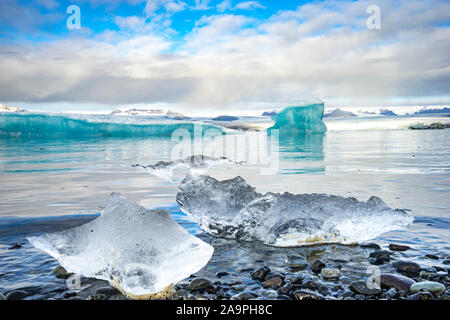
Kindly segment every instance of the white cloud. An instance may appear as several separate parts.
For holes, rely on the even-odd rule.
[[[232,11],[241,10],[249,10],[264,9],[267,8],[259,3],[260,2],[254,1],[246,1],[238,3],[234,6],[233,5],[231,0],[224,0],[216,5],[216,9],[219,13],[223,13],[228,10]]]
[[[216,5],[216,8],[219,13],[223,13],[224,12],[232,7],[231,0],[224,0]]]
[[[226,14],[203,17],[181,43],[177,41],[177,50],[171,49],[174,41],[150,28],[146,34],[126,34],[126,30],[146,30],[147,25],[142,18],[122,17],[115,20],[123,29],[119,32],[109,32],[90,40],[75,38],[43,43],[38,46],[0,44],[0,101],[96,103],[111,104],[153,103],[158,102],[190,104],[198,109],[207,108],[221,109],[247,103],[274,103],[314,96],[330,101],[337,101],[346,105],[377,104],[392,100],[419,98],[423,101],[443,97],[449,100],[450,74],[450,28],[441,25],[450,19],[450,4],[445,1],[400,1],[393,5],[387,0],[378,2],[382,10],[382,30],[368,30],[365,26],[367,2],[320,2],[302,6],[295,10],[280,12],[268,20],[251,19],[243,15]]]
[[[180,0],[147,0],[146,5],[144,10],[148,17],[149,16],[153,16],[155,15],[162,10],[164,10],[166,14],[171,14],[183,11],[187,8],[187,4],[184,2]]]
[[[211,9],[210,4],[211,0],[195,0],[195,6],[190,9],[195,10],[206,10]]]
[[[263,9],[267,8],[259,3],[260,2],[254,1],[244,1],[246,2],[241,2],[235,5],[237,6],[233,7],[236,9],[243,10],[250,10],[259,9]]]

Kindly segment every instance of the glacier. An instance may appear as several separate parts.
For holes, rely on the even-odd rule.
[[[216,165],[224,164],[233,165],[239,165],[244,162],[236,162],[229,159],[225,157],[212,157],[205,155],[193,155],[182,159],[171,161],[160,161],[155,164],[146,166],[138,164],[133,164],[132,167],[141,167],[147,170],[149,174],[153,175],[169,182],[174,182],[173,180],[174,170],[183,168],[188,169],[192,173],[201,173],[203,169],[207,169],[212,167]]]
[[[117,193],[113,193],[103,212],[97,219],[78,227],[60,232],[29,237],[28,241],[35,247],[46,252],[58,260],[60,264],[70,272],[94,278],[105,280],[125,294],[134,298],[146,298],[158,293],[170,291],[171,286],[203,268],[209,261],[214,251],[213,247],[192,235],[174,221],[166,211],[160,210],[148,210],[134,203]]]
[[[372,239],[383,233],[409,226],[413,221],[413,217],[402,210],[389,208],[380,198],[373,196],[365,202],[352,198],[326,194],[308,194],[272,193],[260,194],[241,177],[220,181],[206,175],[198,176],[188,175],[179,186],[179,191],[176,198],[180,209],[195,220],[203,230],[215,236],[244,241],[256,241],[279,247],[288,247],[324,243],[352,244]]]
[[[294,134],[304,134],[317,133],[319,134],[327,132],[327,128],[323,121],[324,107],[324,102],[316,102],[314,103],[301,103],[298,105],[286,107],[283,110],[272,117],[275,122],[273,126],[268,129],[269,134],[272,130],[276,129],[280,130],[280,136]]]

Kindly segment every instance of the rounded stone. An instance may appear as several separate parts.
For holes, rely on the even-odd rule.
[[[270,271],[270,269],[266,266],[265,266],[261,268],[252,273],[251,275],[254,280],[264,281],[266,276]]]
[[[262,286],[265,288],[269,288],[274,287],[279,288],[283,286],[283,280],[279,277],[273,277],[263,282]]]
[[[414,262],[404,261],[396,261],[398,262],[394,262],[393,265],[397,270],[398,272],[403,273],[419,273],[419,272],[421,269],[420,265]]]
[[[405,245],[391,244],[389,244],[389,249],[393,251],[406,251],[410,249],[410,247]]]
[[[331,268],[324,268],[321,270],[321,274],[323,278],[328,279],[336,279],[340,277],[340,271],[339,269]]]
[[[378,250],[382,248],[377,244],[375,243],[363,243],[359,245],[361,248],[368,249],[378,249]]]
[[[386,289],[394,288],[399,291],[402,290],[408,292],[410,288],[415,282],[415,281],[407,277],[402,275],[392,274],[381,274],[380,277],[380,284],[382,288],[388,288]]]
[[[195,278],[195,279],[191,281],[188,287],[190,291],[201,291],[210,290],[214,289],[214,284],[213,286],[212,282],[207,279],[203,278]]]
[[[311,270],[316,273],[319,273],[325,266],[325,264],[320,260],[316,260],[311,266]]]
[[[287,265],[293,269],[301,270],[306,268],[308,264],[307,263],[306,259],[301,256],[297,255],[288,255],[286,262]]]
[[[374,286],[369,287],[365,281],[354,281],[356,282],[352,282],[350,286],[350,289],[356,293],[366,295],[377,295],[381,293],[381,289]]]
[[[258,297],[259,296],[255,294],[250,292],[243,292],[241,293],[231,297],[231,300],[249,300],[254,299]]]
[[[427,281],[422,281],[424,282],[420,282],[413,284],[410,288],[410,292],[412,293],[416,293],[420,291],[425,291],[433,293],[438,295],[444,293],[446,289],[444,285],[437,282]]]
[[[52,273],[54,274],[56,278],[61,279],[65,279],[69,278],[72,274],[68,272],[65,268],[61,266],[57,266],[57,267],[53,269]]]
[[[419,292],[415,294],[408,297],[407,299],[410,300],[433,300],[433,298],[434,298],[432,294],[428,292]]]
[[[96,288],[95,295],[105,295],[109,297],[114,295],[120,293],[117,289],[110,286],[104,286],[106,287],[101,287],[97,289]]]
[[[296,300],[323,300],[324,298],[323,296],[319,294],[309,290],[298,290],[293,293],[293,295]]]

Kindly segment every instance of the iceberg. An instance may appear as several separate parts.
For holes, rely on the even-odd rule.
[[[176,129],[183,129],[193,133],[198,122],[185,120],[181,121],[159,117],[120,117],[109,115],[87,115],[32,113],[28,112],[24,113],[6,113],[0,112],[0,137],[9,138],[106,138],[112,137],[116,138],[139,137],[170,137]],[[210,129],[218,130],[224,132],[224,128],[217,125],[202,123],[202,130],[206,131]]]
[[[327,127],[322,120],[324,112],[324,106],[323,102],[318,102],[316,103],[308,103],[287,107],[272,117],[275,122],[275,124],[268,130],[269,134],[271,130],[276,129],[280,130],[280,135],[289,134],[296,134],[301,133],[305,134],[314,133],[324,133],[327,131]]]
[[[160,210],[148,210],[128,200],[119,194],[113,193],[101,216],[94,220],[81,226],[65,231],[29,237],[29,242],[37,248],[46,252],[58,260],[60,264],[70,272],[77,274],[109,281],[111,285],[130,297],[137,298],[147,298],[159,293],[166,293],[171,290],[171,286],[203,268],[209,261],[214,251],[213,247],[192,235],[174,221],[166,211]]]
[[[217,158],[204,155],[194,155],[183,159],[171,161],[160,161],[153,165],[146,166],[138,164],[133,164],[132,167],[141,167],[147,170],[149,174],[156,176],[162,179],[173,183],[173,175],[175,170],[178,169],[185,168],[191,170],[197,170],[201,172],[202,169],[207,169],[220,164],[234,164],[238,165],[243,163],[241,162],[235,162],[225,157],[219,157]]]
[[[341,196],[325,194],[308,194],[272,193],[260,194],[242,178],[238,177],[229,180],[219,181],[209,176],[194,176],[188,175],[180,184],[177,196],[177,202],[181,210],[193,218],[203,230],[215,236],[246,241],[256,241],[279,247],[288,247],[324,243],[330,243],[351,244],[371,239],[383,233],[410,225],[414,218],[402,210],[389,208],[380,198],[373,196],[366,202],[359,201],[355,198],[346,198]]]

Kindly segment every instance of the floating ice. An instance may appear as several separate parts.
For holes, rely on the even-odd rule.
[[[269,193],[263,195],[259,193],[242,178],[238,177],[230,180],[219,181],[209,176],[193,176],[189,175],[180,183],[177,201],[182,211],[194,218],[204,230],[216,236],[247,241],[259,241],[276,246],[295,246],[320,243],[337,243],[348,244],[364,241],[375,237],[383,233],[412,224],[413,218],[401,210],[389,208],[380,198],[373,196],[366,202],[361,202],[354,198],[345,198],[340,196],[324,194],[304,194],[296,195],[288,193],[281,194]]]
[[[46,252],[58,260],[62,266],[70,272],[109,281],[113,285],[129,296],[144,296],[160,292],[203,268],[210,259],[213,253],[213,247],[190,234],[175,222],[166,211],[158,210],[148,210],[128,200],[117,193],[113,193],[108,204],[100,217],[82,226],[61,232],[27,238],[33,246]]]
[[[272,117],[276,124],[267,130],[277,129],[280,130],[280,135],[304,133],[324,133],[327,131],[327,127],[322,120],[324,112],[324,105],[322,102],[307,104],[296,106],[287,107],[277,114]]]
[[[196,169],[199,173],[203,169],[207,169],[220,164],[241,164],[238,162],[234,162],[225,157],[221,157],[217,158],[204,155],[194,155],[183,159],[172,161],[160,161],[153,165],[143,166],[145,165],[135,164],[131,166],[136,167],[141,167],[147,170],[149,174],[156,176],[164,180],[171,182],[173,182],[173,177],[175,169],[185,168],[189,169],[195,172]]]
[[[121,117],[109,115],[89,115],[35,113],[25,112],[23,113],[0,113],[0,137],[5,138],[11,137],[18,138],[56,138],[123,137],[171,137],[174,131],[178,129],[184,129],[191,133],[194,133],[197,122],[186,120],[181,121],[159,117]],[[210,129],[219,130],[221,133],[225,131],[223,127],[212,124],[201,123],[201,127],[204,132]]]

